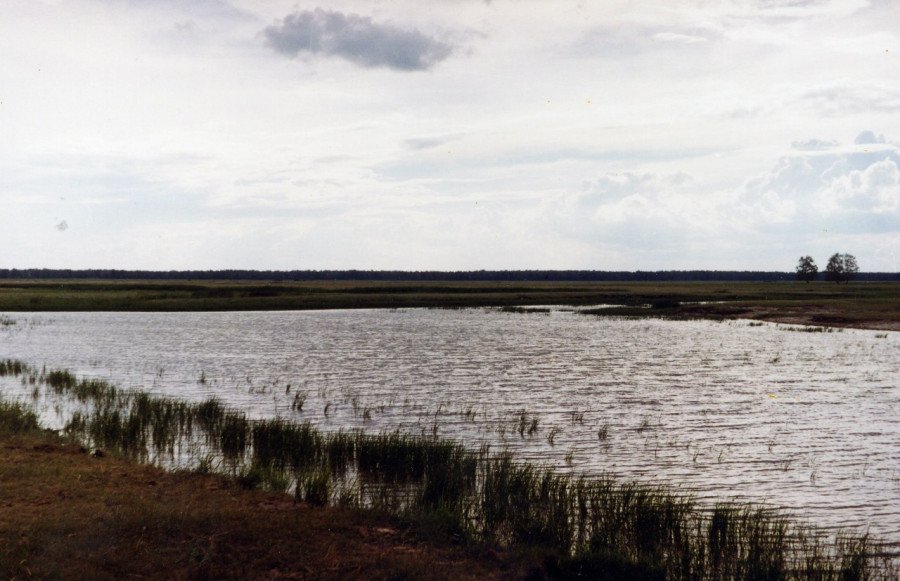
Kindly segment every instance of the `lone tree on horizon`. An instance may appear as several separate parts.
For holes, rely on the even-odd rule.
[[[813,280],[815,280],[818,274],[818,268],[811,256],[801,256],[796,269],[796,273],[797,279],[808,283]]]
[[[825,274],[826,280],[838,283],[843,282],[848,283],[855,275],[859,270],[856,259],[853,255],[836,253],[830,257],[825,270]]]

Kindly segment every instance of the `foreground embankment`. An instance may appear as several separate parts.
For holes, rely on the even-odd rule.
[[[112,455],[94,456],[74,442],[47,434],[10,435],[0,433],[0,579],[122,579],[127,578],[194,579],[314,578],[319,579],[487,579],[525,576],[533,559],[488,552],[476,552],[423,525],[359,510],[317,506],[295,501],[284,493],[247,489],[228,477],[187,472],[169,472]]]
[[[283,519],[299,521],[311,508],[293,509],[293,502],[341,507],[350,514],[391,514],[474,548],[496,547],[521,555],[545,555],[551,558],[540,574],[586,574],[608,578],[679,579],[892,579],[898,574],[897,559],[866,534],[825,535],[769,509],[737,504],[703,506],[687,496],[653,486],[568,476],[516,461],[508,454],[471,450],[447,440],[398,434],[323,433],[308,425],[279,419],[253,420],[212,400],[193,404],[119,389],[103,380],[77,378],[65,370],[38,370],[18,361],[0,361],[0,375],[18,378],[40,395],[42,390],[80,404],[63,431],[67,437],[86,446],[157,464],[179,465],[195,473],[219,472],[229,478],[172,474],[171,487],[192,486],[200,496],[221,489],[219,500],[198,502],[209,512],[195,512],[189,490],[182,509],[167,507],[159,473],[102,456],[98,458],[75,452],[57,454],[77,472],[67,474],[45,461],[30,468],[38,481],[55,473],[58,479],[49,487],[22,481],[6,490],[7,510],[17,505],[36,507],[31,522],[4,526],[11,566],[63,566],[69,558],[65,547],[91,544],[99,557],[142,548],[144,542],[169,543],[170,533],[199,560],[193,566],[211,566],[207,553],[223,539],[268,538],[278,554],[302,550],[290,537],[295,529],[272,526]],[[462,563],[448,557],[448,569],[429,566],[444,549],[430,548],[435,555],[410,553],[408,572],[414,576],[453,575],[454,571],[519,575],[529,568],[527,559],[514,559],[519,568],[498,569],[503,561]],[[59,525],[48,506],[81,495],[85,514],[107,514],[97,526]],[[21,402],[0,407],[0,423],[13,433],[37,429],[36,415]],[[271,556],[248,559],[243,549],[221,556],[222,569],[258,572]],[[245,516],[230,514],[232,504],[252,506],[261,513],[263,504],[279,514],[268,522],[243,524]],[[328,551],[308,573],[329,577],[328,558],[345,567],[344,553]],[[79,480],[91,481],[98,474],[108,474],[97,485],[114,488],[116,496],[78,486]],[[19,445],[23,466],[40,454],[42,445]],[[272,497],[244,498],[237,488],[270,490]],[[27,469],[4,467],[3,483],[25,476]],[[373,554],[363,547],[358,556],[346,556],[346,563],[364,563]],[[1,522],[14,523],[29,511],[15,509]],[[144,489],[143,494],[127,494],[126,482]],[[159,551],[147,551],[148,566],[158,562]],[[40,552],[50,543],[61,553]],[[195,567],[184,574],[208,574]],[[124,546],[114,538],[131,539]]]
[[[440,308],[530,305],[622,305],[622,309],[609,309],[597,314],[686,318],[746,318],[798,324],[900,330],[900,282],[859,282],[847,284],[782,282],[772,283],[744,282],[591,282],[335,281],[278,281],[84,280],[0,280],[0,311],[213,311],[431,307]]]

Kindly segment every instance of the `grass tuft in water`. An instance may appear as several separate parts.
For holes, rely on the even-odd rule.
[[[0,377],[5,376],[19,376],[27,373],[31,371],[30,367],[18,360],[4,359],[6,360],[0,360]]]
[[[597,433],[599,441],[605,441],[608,439],[609,431],[610,427],[608,422],[601,425],[598,429]]]

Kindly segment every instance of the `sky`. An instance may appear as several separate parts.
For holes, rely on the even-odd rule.
[[[658,1],[516,0],[279,1],[219,0],[6,0],[0,6],[0,268],[241,269],[400,269],[793,270],[800,255],[812,255],[822,269],[833,252],[854,254],[862,271],[900,271],[900,0],[663,0]]]

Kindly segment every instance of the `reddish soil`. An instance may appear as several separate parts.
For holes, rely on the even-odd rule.
[[[419,526],[358,511],[308,506],[282,494],[243,490],[227,479],[215,476],[168,472],[109,456],[93,457],[75,445],[53,439],[20,436],[0,438],[0,579],[53,578],[114,579],[133,578],[198,579],[202,578],[283,579],[490,579],[523,577],[530,567],[523,560],[483,549],[479,554],[454,542],[442,533],[430,533]]]

